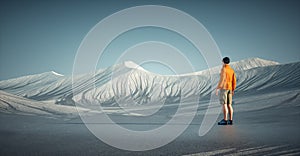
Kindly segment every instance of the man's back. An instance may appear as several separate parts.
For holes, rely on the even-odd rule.
[[[236,79],[234,71],[228,64],[225,64],[222,69],[220,75],[220,81],[218,87],[219,88],[221,89],[234,91],[236,86]]]

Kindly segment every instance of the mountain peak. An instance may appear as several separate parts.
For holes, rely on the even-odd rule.
[[[253,57],[255,58],[250,58],[239,61],[237,62],[248,62],[259,63],[267,65],[276,65],[280,63],[274,61],[262,59],[263,58]]]
[[[49,72],[57,76],[65,76],[54,71]]]
[[[141,70],[146,71],[144,68],[132,61],[125,61],[124,64],[124,66],[128,68],[137,69]]]
[[[233,62],[230,63],[230,66],[236,71],[242,70],[246,70],[258,67],[263,67],[277,65],[280,63],[274,61],[266,60],[256,57],[254,58],[249,58]],[[211,74],[215,74],[220,72],[222,65],[220,64],[221,65],[212,68],[200,71],[194,73],[184,74],[182,75],[192,75],[205,74],[203,75]]]
[[[250,58],[242,60],[235,62],[230,63],[230,65],[237,70],[244,70],[253,68],[258,67],[270,66],[274,65],[278,65],[279,63],[274,61],[266,60],[259,58],[255,57],[257,58]]]

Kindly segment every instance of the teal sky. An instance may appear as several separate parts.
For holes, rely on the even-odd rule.
[[[20,76],[45,72],[53,70],[64,75],[71,75],[76,52],[82,40],[92,27],[104,18],[116,12],[126,8],[141,5],[162,5],[172,7],[183,11],[191,15],[203,24],[210,33],[218,45],[221,51],[223,56],[229,56],[234,61],[252,57],[258,57],[283,63],[300,61],[299,48],[300,50],[300,2],[289,0],[276,1],[262,0],[253,0],[249,1],[241,0],[234,1],[230,0],[188,1],[153,1],[149,0],[145,1],[111,1],[107,2],[95,1],[71,1],[67,0],[41,1],[21,1],[8,0],[0,2],[0,80],[12,78]],[[126,39],[127,43],[136,43],[139,41],[154,40],[158,40],[176,44],[173,39],[177,36],[171,32],[158,29],[147,29],[146,33],[139,38],[135,37],[131,40]],[[192,47],[188,46],[183,52],[193,63],[196,70],[206,69],[206,65],[202,57],[193,52]],[[119,50],[105,52],[104,62],[98,62],[104,66],[112,65],[123,50],[119,46]],[[177,41],[182,49],[189,44],[179,37]],[[127,36],[133,35],[140,36],[139,30],[132,30]],[[166,69],[158,69],[159,67],[152,65],[159,70],[153,72],[161,72]],[[147,64],[145,67],[151,69],[151,65]]]

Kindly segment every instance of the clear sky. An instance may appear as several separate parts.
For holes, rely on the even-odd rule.
[[[141,5],[162,5],[172,7],[183,11],[189,14],[201,22],[211,34],[221,50],[223,56],[229,56],[234,61],[252,57],[258,57],[283,63],[300,61],[300,2],[289,0],[274,1],[264,0],[240,0],[234,1],[230,0],[186,1],[178,1],[172,0],[163,2],[150,0],[128,1],[112,1],[107,2],[95,1],[75,1],[65,0],[43,1],[24,1],[6,0],[0,2],[0,80],[12,78],[20,76],[45,72],[53,70],[64,75],[70,75],[72,72],[73,64],[77,49],[85,36],[94,25],[104,18],[116,12],[126,8]],[[117,57],[120,53],[113,52],[105,54],[109,57]],[[196,64],[196,70],[204,69],[206,65]],[[159,30],[149,30],[160,35]],[[191,56],[191,57],[196,63],[198,58]],[[199,58],[199,62],[203,62],[203,58]],[[111,62],[107,62],[105,65],[109,66]],[[166,37],[168,33],[166,30],[164,33]],[[133,30],[133,34],[138,32]]]

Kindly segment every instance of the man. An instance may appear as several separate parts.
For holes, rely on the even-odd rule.
[[[235,74],[233,69],[229,66],[230,60],[228,57],[224,57],[223,60],[223,66],[221,70],[219,83],[216,89],[216,95],[218,95],[218,89],[219,91],[219,95],[220,103],[222,104],[222,108],[224,117],[219,123],[218,121],[218,125],[228,125],[226,124],[232,125],[233,123],[233,117],[232,98],[233,94],[234,96],[234,91],[236,87],[236,79]],[[227,115],[229,111],[229,121]]]

